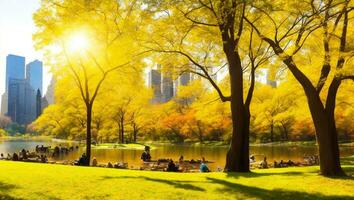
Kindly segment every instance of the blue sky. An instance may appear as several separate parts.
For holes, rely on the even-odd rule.
[[[37,52],[33,47],[32,34],[35,32],[36,28],[32,19],[33,13],[39,8],[40,4],[40,0],[0,0],[0,95],[4,92],[5,84],[5,78],[6,58],[7,54],[14,54],[24,56],[26,57],[26,63],[30,62],[36,59],[43,60],[43,56],[41,52]],[[49,70],[44,66],[44,84],[43,88],[45,92],[47,87],[51,77],[47,72]]]

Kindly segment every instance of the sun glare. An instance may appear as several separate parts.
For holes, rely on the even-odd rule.
[[[89,40],[86,33],[82,32],[77,32],[69,36],[68,43],[68,50],[71,52],[77,52],[87,50],[87,49],[89,45]]]

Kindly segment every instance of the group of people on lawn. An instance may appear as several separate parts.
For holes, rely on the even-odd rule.
[[[172,160],[174,159],[167,159],[168,163],[166,170],[166,171],[171,172],[177,172],[181,171],[180,168],[181,167]],[[141,156],[141,160],[145,162],[149,162],[151,161],[150,148],[149,146],[145,146],[145,149]],[[210,171],[207,165],[204,157],[203,157],[200,163],[200,167],[199,168],[200,172],[210,172]],[[181,164],[184,162],[184,158],[182,154],[179,159],[179,163]],[[156,161],[159,163],[162,161],[160,160]]]
[[[290,160],[289,160],[286,162],[282,160],[280,162],[274,161],[273,167],[275,168],[279,168],[292,166],[296,166],[297,164],[294,162]],[[264,156],[263,160],[259,163],[259,168],[263,169],[267,169],[269,166],[267,161],[267,157]],[[256,156],[252,155],[250,157],[250,163],[255,163],[255,157]]]
[[[48,160],[46,155],[40,154],[40,155],[35,152],[29,152],[28,150],[22,149],[20,152],[16,153],[16,152],[12,154],[12,155],[8,153],[6,157],[5,157],[3,153],[0,154],[0,160],[4,160],[19,161],[34,161],[39,162],[46,163]]]
[[[165,160],[166,159],[161,159],[157,161],[157,163],[164,162],[168,162],[167,166],[166,171],[171,172],[180,172],[180,166],[173,161],[173,159],[169,159]],[[150,148],[149,146],[145,146],[145,150],[144,151],[141,155],[141,160],[145,162],[149,162],[151,161]],[[88,157],[87,157],[85,153],[83,153],[81,157],[73,163],[76,165],[82,166],[86,165]],[[200,172],[210,172],[210,171],[207,165],[204,156],[200,162],[200,166],[199,168]],[[125,163],[121,163],[113,164],[110,162],[105,166],[108,168],[127,168],[127,164]],[[92,162],[92,166],[98,166],[97,158],[93,157]],[[182,155],[179,160],[179,162],[181,165],[184,161],[184,159]],[[192,163],[197,163],[197,160]]]

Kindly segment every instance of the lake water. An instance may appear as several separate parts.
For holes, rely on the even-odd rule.
[[[192,146],[188,145],[157,145],[151,152],[152,159],[163,158],[170,158],[177,160],[182,154],[186,160],[195,159],[201,159],[201,157],[205,157],[209,161],[214,161],[208,166],[214,171],[218,167],[224,168],[223,167],[225,163],[225,158],[228,148],[224,147]],[[269,162],[284,160],[302,161],[304,156],[317,154],[317,146],[312,146],[250,146],[250,154],[256,155],[256,161],[260,161],[264,155],[267,156]],[[137,168],[142,164],[140,157],[142,150],[120,149],[92,149],[92,157],[96,157],[99,163],[105,164],[109,162],[115,163],[118,162],[127,162],[130,168],[132,167]],[[52,146],[59,145],[59,143],[54,141],[15,140],[0,140],[0,153],[5,153],[3,154],[18,152],[23,149],[34,151],[36,145]],[[67,160],[75,160],[79,158],[81,154],[85,151],[85,147],[80,147],[78,151],[72,152],[67,155],[54,159],[50,157],[50,160],[62,161]],[[341,147],[341,156],[345,156],[354,155],[354,146],[349,147]],[[75,144],[61,143],[64,145],[77,145]]]

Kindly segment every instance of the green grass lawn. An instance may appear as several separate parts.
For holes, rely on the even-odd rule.
[[[303,199],[354,199],[354,177],[340,178],[327,178],[318,175],[318,167],[301,167],[276,169],[256,170],[251,173],[210,173],[206,174],[196,173],[180,173],[158,172],[125,170],[101,168],[69,166],[61,165],[0,161],[0,200],[9,199],[93,199],[99,200],[104,199],[202,199],[278,199],[284,200]],[[343,160],[343,168],[351,175],[354,171],[354,156]]]

